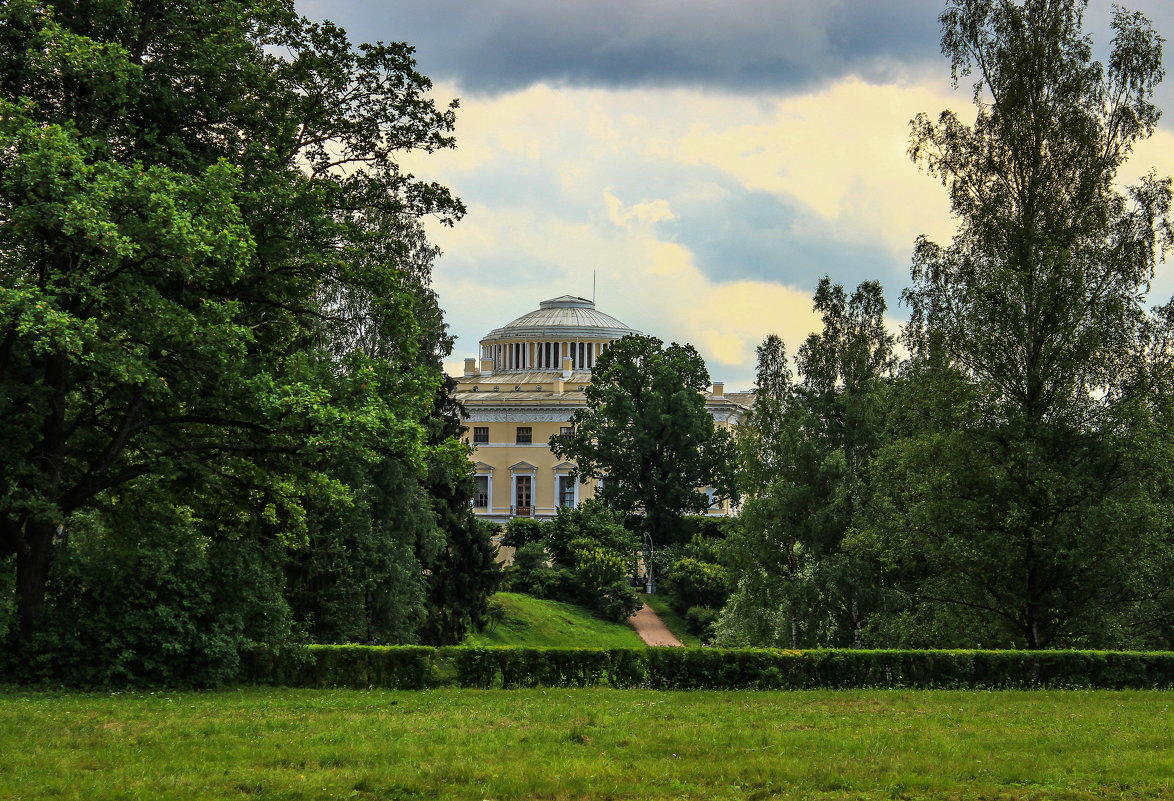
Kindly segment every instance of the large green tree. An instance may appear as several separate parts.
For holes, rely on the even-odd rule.
[[[399,643],[423,641],[434,644],[455,644],[484,622],[489,596],[495,591],[500,575],[490,529],[477,521],[470,505],[474,492],[468,449],[457,441],[462,429],[460,406],[450,397],[455,383],[449,378],[434,393],[431,411],[423,421],[428,451],[424,473],[413,472],[401,453],[382,449],[374,463],[346,454],[332,462],[329,474],[352,489],[355,502],[343,508],[327,499],[317,506],[309,527],[309,547],[290,552],[287,593],[297,622],[316,640]],[[436,251],[416,228],[391,242],[395,263],[415,280],[413,314],[418,326],[419,358],[440,372],[443,359],[451,353],[453,343],[429,280]],[[339,291],[332,302],[335,312],[353,321],[345,346],[358,347],[370,358],[393,358],[397,346],[367,322],[368,299],[349,291]]]
[[[1092,60],[1090,39],[1081,32],[1084,3],[1076,0],[952,0],[942,16],[942,51],[950,59],[954,81],[974,80],[975,121],[967,124],[951,111],[913,121],[910,154],[945,185],[959,226],[951,244],[942,246],[921,238],[914,254],[913,285],[904,295],[913,315],[905,336],[913,358],[907,378],[905,430],[883,457],[884,503],[876,504],[875,527],[894,582],[914,603],[934,609],[942,630],[985,643],[1039,648],[1062,644],[1112,644],[1164,591],[1151,580],[1171,556],[1168,325],[1143,307],[1156,259],[1169,243],[1170,180],[1148,176],[1122,192],[1115,178],[1136,143],[1152,134],[1160,116],[1151,95],[1163,75],[1161,40],[1142,16],[1116,9],[1108,66]]]
[[[462,424],[460,406],[450,397],[456,381],[448,379],[434,398],[434,408],[426,423],[430,442],[437,445],[430,454],[423,485],[431,501],[431,507],[444,538],[435,560],[428,565],[425,601],[427,613],[417,634],[421,642],[434,645],[458,644],[470,631],[480,631],[488,619],[488,599],[497,589],[501,579],[496,547],[491,540],[498,527],[476,518],[472,504],[475,489],[468,448],[455,439],[466,430]]]
[[[573,436],[553,436],[549,444],[556,455],[574,461],[580,480],[601,480],[600,498],[613,509],[641,515],[645,529],[659,545],[674,539],[677,519],[684,512],[704,512],[711,502],[704,489],[712,486],[721,497],[731,494],[732,445],[728,432],[718,428],[704,401],[710,379],[703,360],[692,346],[673,343],[666,348],[658,338],[627,335],[604,351],[593,369],[592,381],[585,391],[587,405],[572,415]]]
[[[799,383],[793,383],[782,341],[772,334],[759,349],[755,404],[737,433],[741,488],[747,497],[738,527],[723,550],[731,566],[735,590],[718,626],[721,637],[731,643],[796,647],[858,644],[867,618],[877,604],[878,594],[872,564],[845,546],[845,539],[861,523],[871,496],[871,459],[884,440],[892,376],[895,369],[894,338],[885,327],[886,306],[879,283],[863,282],[851,295],[825,277],[816,290],[813,307],[822,315],[822,332],[811,334],[798,351]]]
[[[96,3],[11,0],[0,7],[0,556],[15,556],[20,640],[32,638],[44,611],[45,587],[72,515],[141,480],[166,483],[180,500],[198,492],[198,513],[220,536],[295,541],[304,530],[303,497],[346,496],[345,488],[322,469],[342,453],[368,459],[390,452],[417,474],[426,468],[424,419],[441,382],[438,370],[421,352],[409,245],[421,214],[453,219],[463,209],[446,191],[399,170],[397,152],[451,146],[452,110],[436,108],[405,44],[353,47],[340,29],[299,19],[288,0]],[[384,343],[377,357],[363,350],[363,338]]]

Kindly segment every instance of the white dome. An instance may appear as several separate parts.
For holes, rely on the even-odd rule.
[[[608,315],[595,309],[594,304],[591,300],[570,296],[562,296],[540,302],[540,307],[489,333],[482,342],[487,342],[505,339],[577,338],[607,340],[615,340],[627,335],[639,335],[639,331]]]

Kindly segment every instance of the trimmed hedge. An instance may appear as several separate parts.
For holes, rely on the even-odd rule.
[[[423,689],[438,684],[435,648],[411,646],[308,645],[276,651],[266,648],[256,648],[242,655],[242,679],[245,683],[297,687],[343,687],[356,688],[379,687],[398,689]]]
[[[261,647],[245,655],[242,679],[245,683],[303,687],[329,687],[417,689],[453,684],[465,687],[591,687],[603,683],[620,688],[693,689],[926,688],[1093,688],[1116,689],[1174,688],[1174,652],[907,650],[841,650],[784,651],[764,649],[593,649],[559,648],[313,645],[276,652]]]

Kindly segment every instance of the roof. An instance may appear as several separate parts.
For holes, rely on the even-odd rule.
[[[725,392],[723,396],[713,396],[711,393],[707,395],[707,399],[716,400],[721,397],[728,401],[748,409],[752,407],[754,403],[756,392],[750,391]]]
[[[618,339],[626,335],[637,335],[642,333],[615,318],[597,310],[593,301],[568,295],[541,301],[539,309],[532,311],[489,333],[482,341],[491,341],[503,339],[540,339],[548,337],[563,339],[567,338]]]

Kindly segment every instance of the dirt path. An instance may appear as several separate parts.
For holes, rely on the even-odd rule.
[[[634,614],[628,621],[635,629],[644,642],[650,646],[665,646],[682,647],[682,643],[674,636],[664,623],[648,605],[644,605],[641,609]]]

